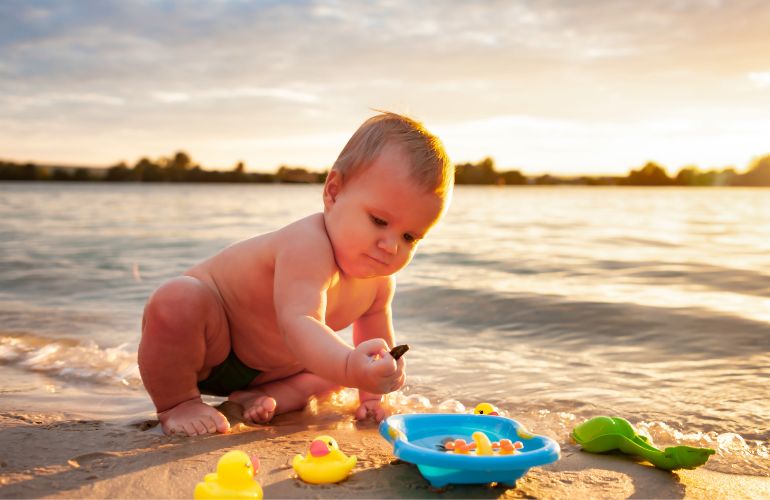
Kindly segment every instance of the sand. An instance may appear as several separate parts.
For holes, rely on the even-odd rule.
[[[264,490],[265,498],[676,498],[770,498],[770,478],[717,473],[703,468],[690,471],[665,472],[623,455],[596,455],[583,452],[571,443],[562,443],[562,457],[557,463],[531,469],[513,488],[486,485],[454,486],[438,491],[430,487],[413,465],[396,460],[389,444],[380,437],[374,422],[356,423],[348,416],[333,413],[312,415],[306,412],[278,416],[270,426],[246,426],[237,419],[238,408],[226,405],[222,408],[234,426],[230,434],[193,437],[167,436],[145,422],[128,423],[85,419],[77,415],[62,413],[39,413],[10,408],[0,408],[0,498],[191,498],[195,485],[206,473],[215,471],[218,458],[227,451],[237,448],[260,458],[261,466],[257,478]],[[358,455],[358,463],[349,479],[337,485],[309,485],[298,479],[290,465],[293,455],[305,452],[310,441],[319,434],[329,434],[336,438],[345,453]]]

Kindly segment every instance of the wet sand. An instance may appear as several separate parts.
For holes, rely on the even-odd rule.
[[[349,416],[332,413],[310,414],[306,412],[278,416],[270,426],[246,426],[237,419],[238,407],[225,405],[222,409],[234,425],[230,434],[194,437],[165,436],[149,422],[116,422],[86,419],[79,415],[47,412],[43,413],[9,407],[6,401],[0,411],[0,498],[191,498],[195,485],[207,473],[215,471],[217,461],[226,451],[238,449],[259,457],[261,466],[257,476],[267,498],[751,498],[770,497],[770,478],[719,473],[703,469],[668,473],[624,455],[596,455],[582,452],[572,443],[562,443],[562,458],[556,463],[531,469],[513,488],[486,485],[452,486],[436,491],[424,480],[414,466],[395,459],[389,444],[379,436],[375,422],[355,423]],[[299,480],[291,467],[291,460],[296,453],[304,454],[310,441],[319,434],[333,435],[345,453],[357,455],[358,463],[349,479],[336,485],[310,485]]]

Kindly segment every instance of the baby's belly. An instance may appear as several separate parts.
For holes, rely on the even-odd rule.
[[[259,321],[244,322],[243,318],[238,321],[231,321],[231,344],[238,357],[248,366],[267,372],[290,370],[296,370],[300,365],[288,348],[276,326]]]
[[[254,382],[262,383],[287,377],[304,370],[303,366],[295,359],[286,345],[277,326],[272,298],[263,288],[255,285],[270,282],[269,277],[260,277],[253,272],[243,274],[258,276],[252,280],[234,279],[226,273],[213,267],[211,262],[205,262],[188,270],[185,274],[196,278],[207,284],[217,295],[227,320],[231,347],[241,361],[248,366],[263,371]]]

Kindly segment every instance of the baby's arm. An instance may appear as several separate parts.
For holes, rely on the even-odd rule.
[[[286,344],[294,356],[310,371],[339,385],[362,388],[375,392],[390,392],[398,382],[397,365],[393,360],[379,354],[386,352],[389,347],[382,339],[362,343],[354,349],[344,342],[325,324],[326,302],[326,293],[334,276],[333,256],[324,254],[324,249],[316,249],[311,256],[300,247],[290,246],[277,254],[274,275],[274,298],[277,320]]]
[[[392,312],[391,305],[395,290],[395,278],[391,276],[383,279],[374,302],[368,311],[355,322],[353,328],[353,336],[354,344],[358,345],[366,341],[379,338],[384,340],[388,345],[388,350],[394,346],[394,331],[392,323]],[[385,411],[380,405],[382,394],[359,390],[359,397],[360,405],[356,412],[356,418],[363,419],[371,415],[378,421],[382,420],[385,416]],[[394,390],[403,386],[405,379],[405,362],[403,358],[397,361],[398,376],[398,383]],[[385,354],[386,358],[392,359],[390,354]]]

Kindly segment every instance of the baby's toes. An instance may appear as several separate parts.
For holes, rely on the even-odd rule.
[[[208,429],[210,433],[218,432],[221,433],[225,433],[229,432],[230,428],[230,424],[226,416],[218,412],[212,416],[211,421],[212,427],[211,425]]]
[[[266,397],[261,400],[259,404],[264,411],[266,415],[272,416],[276,409],[277,403],[275,399],[271,397]]]
[[[244,415],[247,421],[255,422],[258,423],[260,418],[257,409],[258,408],[252,407],[250,408],[244,412]]]
[[[246,420],[257,423],[261,423],[261,417],[259,413],[259,406],[253,405],[244,411],[244,416]]]
[[[261,423],[266,423],[270,421],[275,413],[276,403],[274,399],[269,397],[264,397],[257,400],[251,408],[251,418],[254,422]]]

